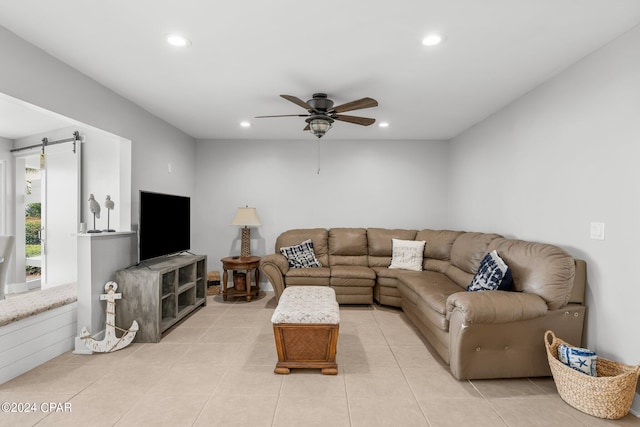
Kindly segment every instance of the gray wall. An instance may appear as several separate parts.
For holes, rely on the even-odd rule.
[[[637,330],[640,320],[637,262],[640,258],[640,170],[638,166],[640,155],[640,28],[636,28],[622,37],[582,60],[511,105],[452,141],[451,146],[451,226],[457,228],[496,232],[515,237],[554,243],[563,247],[576,257],[586,259],[588,266],[586,344],[601,356],[634,365],[640,361],[640,341]],[[591,221],[606,223],[605,241],[589,239]],[[635,411],[640,410],[640,399],[636,396]]]
[[[258,255],[273,252],[276,237],[283,231],[294,228],[329,227],[373,227],[406,228],[444,227],[447,221],[447,194],[446,187],[447,143],[440,141],[357,141],[317,140],[310,135],[302,134],[300,141],[198,141],[197,162],[196,222],[199,226],[194,247],[198,253],[207,254],[210,269],[221,269],[220,258],[231,255],[239,255],[240,227],[230,226],[237,208],[248,205],[256,208],[263,225],[252,229],[252,253]]]

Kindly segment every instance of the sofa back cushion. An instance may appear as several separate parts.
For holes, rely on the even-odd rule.
[[[370,228],[368,228],[367,230],[368,252],[368,265],[371,267],[387,267],[391,264],[392,254],[392,239],[409,240],[415,240],[416,230]]]
[[[280,254],[280,248],[299,244],[308,239],[312,239],[315,255],[319,262],[325,267],[329,267],[328,240],[328,230],[321,228],[316,228],[312,229],[295,229],[286,231],[279,235],[275,244],[275,252]]]
[[[445,272],[449,278],[465,289],[469,284],[473,278],[483,258],[487,254],[490,242],[502,236],[494,234],[475,232],[465,232],[457,236],[451,248],[450,259],[450,264]]]
[[[454,240],[464,232],[447,230],[437,230],[425,229],[417,232],[415,240],[422,241],[426,241],[424,253],[423,266],[424,270],[441,272],[445,272],[449,265],[451,250]]]
[[[367,233],[365,228],[333,228],[328,231],[329,254],[329,266],[340,265],[356,265],[367,266]]]
[[[496,250],[511,270],[513,279],[514,290],[535,294],[544,299],[550,310],[559,309],[567,304],[571,295],[575,277],[575,263],[573,258],[562,249],[554,245],[510,239],[500,238],[491,242],[487,250]]]

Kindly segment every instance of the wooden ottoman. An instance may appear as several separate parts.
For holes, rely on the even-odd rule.
[[[335,359],[339,327],[339,309],[334,289],[324,286],[292,286],[285,289],[280,297],[278,305],[272,317],[275,341],[278,355],[278,362],[274,371],[278,374],[289,374],[291,368],[321,368],[324,375],[336,375],[338,371]]]

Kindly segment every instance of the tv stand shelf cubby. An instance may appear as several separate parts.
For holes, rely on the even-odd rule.
[[[132,321],[136,320],[140,326],[134,342],[159,342],[164,332],[200,306],[206,305],[206,256],[186,255],[178,255],[143,263],[117,272],[116,279],[118,286],[118,292],[122,292],[122,299],[117,301],[116,320],[116,325],[131,325]]]

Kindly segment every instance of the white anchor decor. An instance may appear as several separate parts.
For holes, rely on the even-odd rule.
[[[81,331],[81,338],[85,340],[85,346],[90,350],[94,352],[112,352],[123,348],[129,345],[133,340],[139,328],[138,323],[134,320],[130,328],[127,330],[115,327],[115,300],[123,298],[121,293],[115,293],[118,286],[116,282],[110,281],[105,284],[105,294],[100,295],[100,300],[107,300],[106,313],[106,326],[104,339],[100,341],[95,340],[85,326]],[[120,338],[116,337],[115,329],[124,333]]]

